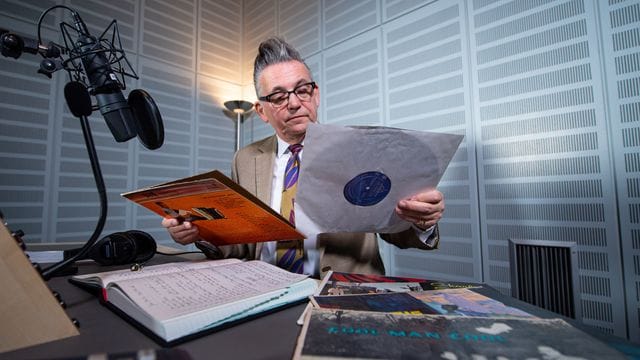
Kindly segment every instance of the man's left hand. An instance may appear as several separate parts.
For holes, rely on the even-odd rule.
[[[440,219],[445,209],[444,198],[442,193],[437,190],[433,189],[415,195],[409,198],[400,200],[395,209],[397,215],[403,219],[414,224],[421,229],[425,230],[435,225]]]

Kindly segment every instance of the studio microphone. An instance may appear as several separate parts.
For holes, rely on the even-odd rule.
[[[79,35],[75,46],[79,49],[80,58],[91,87],[90,93],[96,97],[99,109],[116,141],[121,142],[129,140],[137,135],[134,115],[122,92],[121,84],[111,67],[110,62],[105,53],[110,52],[96,38],[90,35],[86,26],[78,14],[74,12],[73,15],[75,28]]]
[[[161,115],[153,99],[146,91],[139,89],[132,90],[126,101],[122,91],[125,87],[123,82],[119,82],[116,73],[132,76],[123,71],[120,61],[128,62],[121,48],[115,48],[114,43],[102,38],[108,30],[98,38],[90,35],[87,27],[77,12],[73,12],[74,28],[78,35],[75,41],[71,41],[73,48],[69,50],[74,59],[79,58],[83,66],[90,85],[90,94],[96,97],[99,109],[116,141],[122,142],[129,140],[137,135],[141,143],[150,150],[158,149],[164,143],[164,129]],[[91,112],[92,107],[86,88],[82,82],[73,81],[65,86],[65,96],[73,115],[80,116]],[[108,29],[114,26],[114,39],[117,35],[119,43],[119,36],[114,20]],[[114,71],[110,65],[117,63],[119,69]]]

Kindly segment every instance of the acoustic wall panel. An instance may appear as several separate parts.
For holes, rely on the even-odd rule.
[[[142,7],[142,35],[138,50],[141,55],[148,58],[162,61],[191,70],[195,70],[196,52],[196,0],[144,0]]]
[[[383,14],[383,22],[388,21],[422,7],[438,0],[383,0],[382,6]]]
[[[381,30],[377,29],[351,39],[324,51],[322,72],[324,79],[322,96],[325,100],[321,119],[322,123],[348,125],[383,125],[382,80]]]
[[[612,168],[610,161],[602,82],[599,69],[597,23],[593,1],[569,1],[475,2],[470,10],[472,65],[474,70],[475,128],[479,138],[477,158],[478,165],[481,235],[483,245],[483,271],[486,282],[505,293],[510,293],[509,263],[504,249],[509,238],[577,242],[579,279],[586,289],[605,285],[605,291],[581,293],[581,310],[584,323],[617,335],[625,335],[624,307],[618,302],[622,292],[620,259],[616,228],[617,221]]]
[[[224,101],[240,99],[240,88],[237,84],[233,84],[199,75],[198,80],[197,122],[196,129],[197,136],[196,167],[199,173],[215,169],[219,170],[230,176],[232,158],[235,151],[236,131],[236,117],[235,113],[230,116],[225,112]]]
[[[380,25],[381,17],[380,1],[376,0],[363,0],[359,1],[339,0],[325,0],[323,3],[323,30],[324,42],[323,47],[328,48],[340,42],[369,30],[376,26]]]
[[[29,35],[37,38],[37,22],[42,13],[47,9],[57,4],[59,1],[51,0],[34,1],[14,0],[0,0],[0,13],[14,19],[24,21],[23,27],[16,22],[7,22],[3,24],[3,28],[7,30],[20,32],[25,35]],[[56,18],[61,10],[52,10],[49,15],[44,18],[42,23],[43,27],[58,29],[58,24]]]
[[[55,83],[36,72],[39,66],[38,58],[31,57],[23,57],[17,60],[10,58],[0,57],[0,163],[0,197],[2,201],[0,207],[12,229],[21,228],[29,238],[39,242],[47,240],[46,226],[41,220],[47,213],[44,207],[48,200],[51,178],[48,172],[52,156],[51,149],[47,147],[48,140],[56,135],[52,133],[54,118],[50,115],[56,104],[48,97]]]
[[[322,2],[318,1],[296,0],[297,1],[283,0],[279,0],[278,5],[278,34],[284,38],[298,50],[304,58],[305,58],[321,50],[321,8]]]
[[[57,123],[54,113],[58,104],[49,94],[60,86],[56,79],[51,80],[38,72],[41,57],[24,53],[17,59],[0,55],[0,163],[0,207],[11,230],[21,229],[26,233],[25,240],[37,242],[56,240],[49,235],[49,223],[42,220],[50,216],[49,199],[53,179],[50,172],[52,167],[53,149],[47,145],[52,139],[57,138],[54,127]],[[37,21],[43,11],[56,3],[52,1],[34,2],[0,0],[0,22],[2,28],[29,38],[37,38]],[[59,41],[57,30],[57,18],[58,14],[55,10],[42,20],[41,36],[48,41]]]
[[[271,36],[277,35],[277,2],[273,0],[264,1],[260,0],[246,0],[244,3],[244,13],[243,17],[244,21],[243,34],[243,73],[242,84],[245,88],[245,94],[251,94],[245,99],[252,102],[256,100],[255,88],[253,85],[253,66],[259,44],[267,38]],[[252,142],[264,138],[274,133],[271,126],[265,123],[255,114],[246,118],[246,120],[243,125],[243,145],[247,145]]]
[[[163,119],[165,134],[163,146],[157,150],[151,151],[137,144],[134,158],[130,159],[132,179],[131,190],[181,178],[194,174],[197,162],[196,153],[198,138],[195,116],[196,112],[195,93],[196,85],[194,73],[180,69],[165,63],[145,58],[140,58],[140,70],[141,80],[139,85],[150,93],[157,103]],[[133,203],[127,203],[133,210],[133,228],[147,231],[161,240],[167,238],[167,232],[160,227],[160,219],[157,215]]]
[[[605,57],[606,72],[610,105],[609,113],[611,128],[612,152],[615,163],[615,174],[617,182],[617,197],[619,205],[618,210],[620,214],[620,235],[624,268],[628,326],[630,340],[640,343],[640,190],[640,34],[640,1],[620,1],[598,2],[602,27],[604,52],[612,55]]]
[[[242,3],[231,0],[222,0],[218,1],[203,1],[199,2],[198,52],[197,65],[198,72],[212,77],[236,83],[241,80],[242,50]]]
[[[277,4],[275,0],[245,0],[243,8],[244,9],[243,18],[244,22],[243,31],[243,70],[242,85],[253,84],[253,65],[259,44],[268,37],[277,34],[277,27],[276,23],[277,15]]]
[[[383,26],[385,59],[386,119],[386,125],[400,128],[461,134],[466,137],[437,187],[446,198],[446,212],[439,224],[442,240],[440,248],[434,252],[401,249],[389,247],[391,254],[390,270],[395,274],[422,277],[456,279],[462,281],[482,281],[480,242],[473,240],[479,238],[478,208],[476,182],[475,152],[473,145],[473,130],[469,91],[468,49],[463,1],[445,1],[432,3]],[[406,261],[409,257],[424,260],[412,267],[413,262]],[[399,3],[387,4],[397,9]]]

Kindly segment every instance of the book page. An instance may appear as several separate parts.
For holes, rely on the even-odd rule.
[[[241,262],[241,260],[232,258],[228,259],[195,261],[177,262],[143,267],[143,270],[134,271],[127,269],[104,272],[73,276],[75,280],[90,282],[99,282],[103,287],[107,287],[111,283],[124,281],[130,279],[134,279],[186,271],[193,269],[203,269],[232,264]]]
[[[287,288],[274,291],[255,297],[247,298],[237,302],[220,307],[214,312],[202,311],[197,313],[193,313],[176,319],[172,319],[166,327],[167,336],[175,335],[176,337],[193,332],[215,327],[225,323],[264,312],[295,301],[304,299],[315,291],[317,283],[314,279],[308,278],[291,285]]]
[[[122,292],[145,311],[155,318],[161,321],[177,317],[186,314],[227,304],[283,288],[307,278],[306,275],[294,274],[269,264],[259,261],[249,261],[211,268],[193,269],[186,271],[169,273],[158,276],[132,279],[114,284]]]

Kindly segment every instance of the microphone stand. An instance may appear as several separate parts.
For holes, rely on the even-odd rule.
[[[80,121],[87,150],[91,165],[94,178],[98,192],[100,201],[100,215],[94,231],[91,237],[80,250],[80,251],[67,259],[59,262],[43,270],[41,275],[45,281],[49,280],[53,276],[64,269],[85,256],[98,239],[104,227],[106,220],[108,207],[107,202],[106,188],[104,182],[97,155],[87,116],[83,115],[78,117]]]

